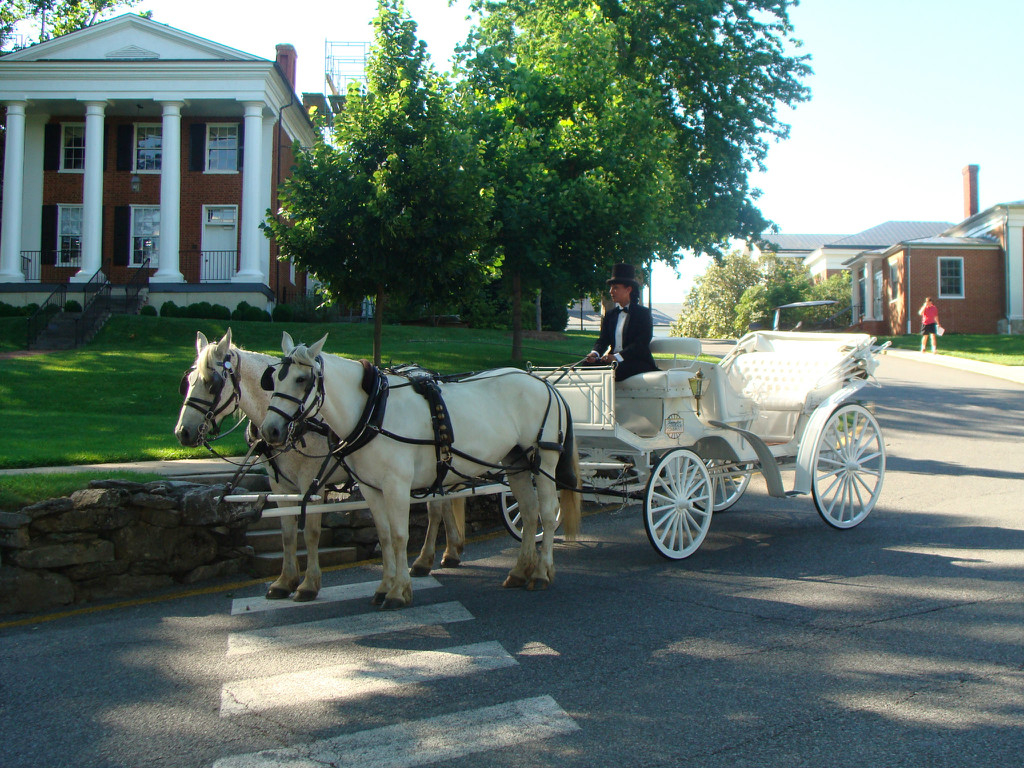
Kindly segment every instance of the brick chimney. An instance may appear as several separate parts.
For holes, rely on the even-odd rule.
[[[964,167],[962,171],[963,179],[964,209],[964,218],[967,219],[977,214],[979,210],[978,177],[979,165],[972,164]]]
[[[276,62],[286,80],[294,92],[296,85],[296,74],[297,54],[295,48],[289,44],[278,44],[276,47]]]

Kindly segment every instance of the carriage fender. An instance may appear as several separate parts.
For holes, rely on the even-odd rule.
[[[711,426],[721,429],[726,429],[738,433],[750,444],[758,458],[759,469],[765,479],[768,492],[772,497],[784,497],[788,495],[785,491],[777,460],[763,440],[752,432],[722,422],[709,420],[708,422]]]
[[[847,401],[864,386],[864,381],[855,381],[825,399],[812,413],[808,421],[799,444],[795,469],[794,493],[805,494],[810,493],[816,450],[822,434],[831,415],[838,407]]]

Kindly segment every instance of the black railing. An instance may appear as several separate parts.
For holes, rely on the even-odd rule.
[[[40,282],[41,276],[41,251],[21,251],[22,271],[26,282]]]
[[[87,284],[87,292],[84,291],[84,300],[90,292],[92,296],[84,301],[81,316],[76,320],[75,343],[76,347],[81,345],[89,334],[94,330],[100,319],[110,310],[112,288],[111,283],[98,271]]]
[[[142,290],[148,287],[149,277],[148,271],[150,266],[151,260],[147,257],[131,279],[125,286],[125,313],[134,314],[138,309],[138,297]]]
[[[67,284],[62,284],[56,288],[31,316],[27,319],[26,348],[30,348],[41,332],[49,322],[51,316],[62,311],[66,303],[67,291]]]
[[[204,251],[184,251],[180,252],[179,268],[189,282],[209,283],[214,282],[229,282],[238,272],[238,250],[206,250]]]

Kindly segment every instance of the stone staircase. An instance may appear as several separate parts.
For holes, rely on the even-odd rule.
[[[264,517],[248,525],[245,543],[252,548],[253,554],[250,564],[251,574],[259,578],[270,577],[276,578],[282,571],[284,555],[281,532],[280,517]],[[356,546],[334,546],[334,530],[325,527],[322,531],[318,551],[321,568],[355,562],[358,558],[358,551]],[[175,478],[185,481],[208,484],[229,483],[235,474],[232,470],[221,472],[204,472],[193,475],[181,475]],[[239,484],[241,489],[256,492],[267,492],[271,489],[266,475],[253,472],[245,476]],[[300,570],[305,571],[307,553],[303,546],[303,538],[301,530],[298,537],[298,554]]]
[[[55,350],[75,349],[78,344],[77,333],[81,312],[60,311],[51,316],[46,326],[31,344],[30,349]],[[103,311],[83,334],[82,343],[87,343],[95,336],[113,314],[138,314],[139,310],[148,300],[148,291],[143,290],[137,298],[130,300],[124,295],[112,295],[107,301],[107,305]]]

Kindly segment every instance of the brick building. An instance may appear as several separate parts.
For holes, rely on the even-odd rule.
[[[917,332],[920,327],[918,312],[926,297],[931,296],[939,308],[940,322],[949,332],[977,334],[1024,333],[1024,201],[1000,204],[984,211],[978,211],[978,166],[970,165],[963,169],[965,218],[961,223],[890,221],[855,235],[765,235],[768,246],[782,256],[800,258],[815,279],[822,279],[841,270],[850,270],[854,327],[875,335],[897,335]]]
[[[42,301],[57,285],[86,283],[98,275],[117,287],[135,278],[148,279],[149,300],[155,307],[170,299],[180,306],[202,300],[234,308],[241,301],[263,308],[305,291],[305,277],[277,259],[276,248],[258,229],[267,209],[276,209],[276,188],[292,166],[292,143],[311,146],[317,134],[295,89],[296,51],[289,45],[279,45],[273,62],[134,15],[125,15],[0,57],[0,103],[5,109],[6,128],[2,218],[0,222],[0,301],[16,305]]]

